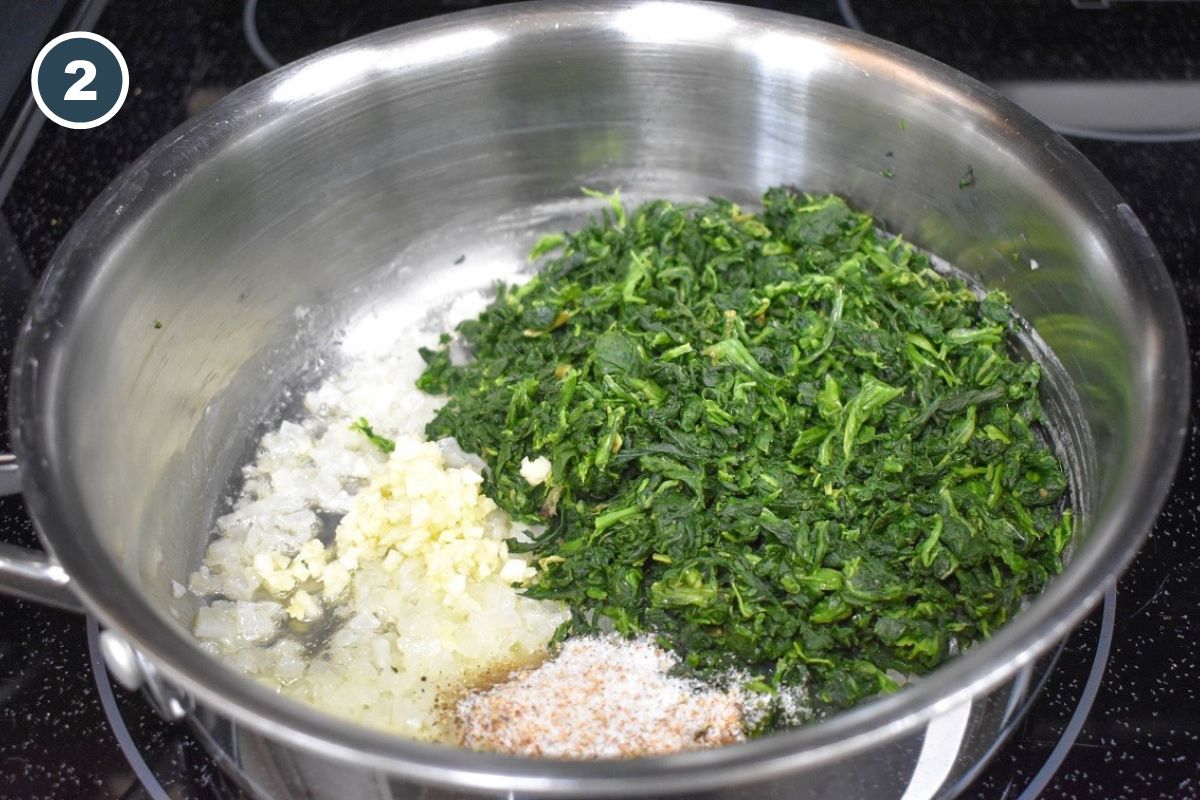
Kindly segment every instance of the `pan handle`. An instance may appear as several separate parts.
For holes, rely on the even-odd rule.
[[[0,592],[82,614],[84,610],[79,600],[72,591],[68,574],[46,554],[0,542]],[[0,452],[0,497],[21,493],[20,468],[14,456]]]

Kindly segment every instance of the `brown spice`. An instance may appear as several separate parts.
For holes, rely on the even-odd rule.
[[[613,758],[662,755],[685,750],[718,746],[744,739],[741,690],[724,691],[668,674],[677,659],[648,638],[630,641],[611,636],[567,640],[557,657],[535,668],[515,672],[508,680],[486,690],[470,692],[457,702],[456,714],[465,747],[515,755],[575,759]]]

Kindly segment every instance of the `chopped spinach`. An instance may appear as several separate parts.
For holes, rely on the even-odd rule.
[[[389,453],[393,452],[395,448],[395,444],[394,440],[384,437],[376,433],[366,418],[360,417],[351,424],[351,429],[362,433],[375,446],[384,453]]]
[[[421,351],[428,365],[418,386],[450,397],[426,431],[431,439],[452,436],[491,465],[484,489],[501,507],[520,520],[546,526],[530,543],[509,546],[532,553],[541,574],[527,594],[566,602],[573,612],[560,637],[612,626],[624,634],[652,632],[700,675],[737,667],[769,686],[806,685],[816,712],[839,709],[896,686],[894,675],[927,673],[958,649],[997,630],[1057,571],[1072,528],[1070,512],[1060,511],[1068,483],[1062,467],[1040,437],[1039,366],[1010,356],[1012,312],[1002,292],[978,296],[959,280],[932,270],[929,259],[900,239],[881,236],[872,220],[834,196],[813,197],[777,188],[767,192],[757,215],[723,199],[689,207],[656,200],[628,213],[615,194],[599,218],[577,232],[547,237],[534,248],[535,258],[555,254],[526,285],[500,287],[498,299],[477,319],[459,324],[458,335],[474,357],[462,366],[450,363],[448,336],[440,349]],[[545,484],[530,485],[518,474],[521,459],[549,457],[553,470]]]
[[[963,176],[958,180],[958,187],[960,190],[975,186],[975,176],[973,166],[968,165],[967,169]]]

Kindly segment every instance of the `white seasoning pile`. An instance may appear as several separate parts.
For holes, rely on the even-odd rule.
[[[685,750],[712,747],[744,740],[742,689],[722,690],[669,674],[678,658],[657,646],[650,638],[623,640],[615,636],[598,636],[566,640],[557,656],[536,668],[519,671],[504,682],[486,690],[470,692],[457,703],[458,724],[463,733],[463,744],[470,748],[514,755],[571,759],[596,759],[661,755]]]

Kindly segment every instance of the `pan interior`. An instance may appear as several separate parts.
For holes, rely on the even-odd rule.
[[[233,94],[137,163],[85,220],[61,253],[32,317],[31,373],[44,403],[29,424],[50,447],[47,470],[73,503],[62,513],[93,534],[50,543],[86,593],[140,642],[159,642],[161,622],[187,629],[194,608],[173,586],[187,581],[259,435],[283,417],[298,394],[335,368],[347,337],[439,287],[484,284],[513,270],[539,235],[579,224],[596,205],[579,188],[621,189],[630,203],[659,196],[685,202],[718,195],[749,205],[773,184],[837,194],[986,287],[1005,290],[1036,334],[1034,350],[1048,368],[1046,403],[1081,519],[1075,563],[1121,563],[1137,537],[1098,524],[1150,490],[1139,436],[1165,401],[1159,379],[1176,343],[1178,320],[1148,304],[1164,275],[1128,209],[1077,154],[987,90],[935,64],[820,27],[700,5],[690,25],[654,34],[636,14],[599,19],[583,11],[498,11],[369,37],[282,71]],[[172,656],[173,664],[218,669],[197,652]],[[109,578],[113,569],[138,592],[133,601]]]

